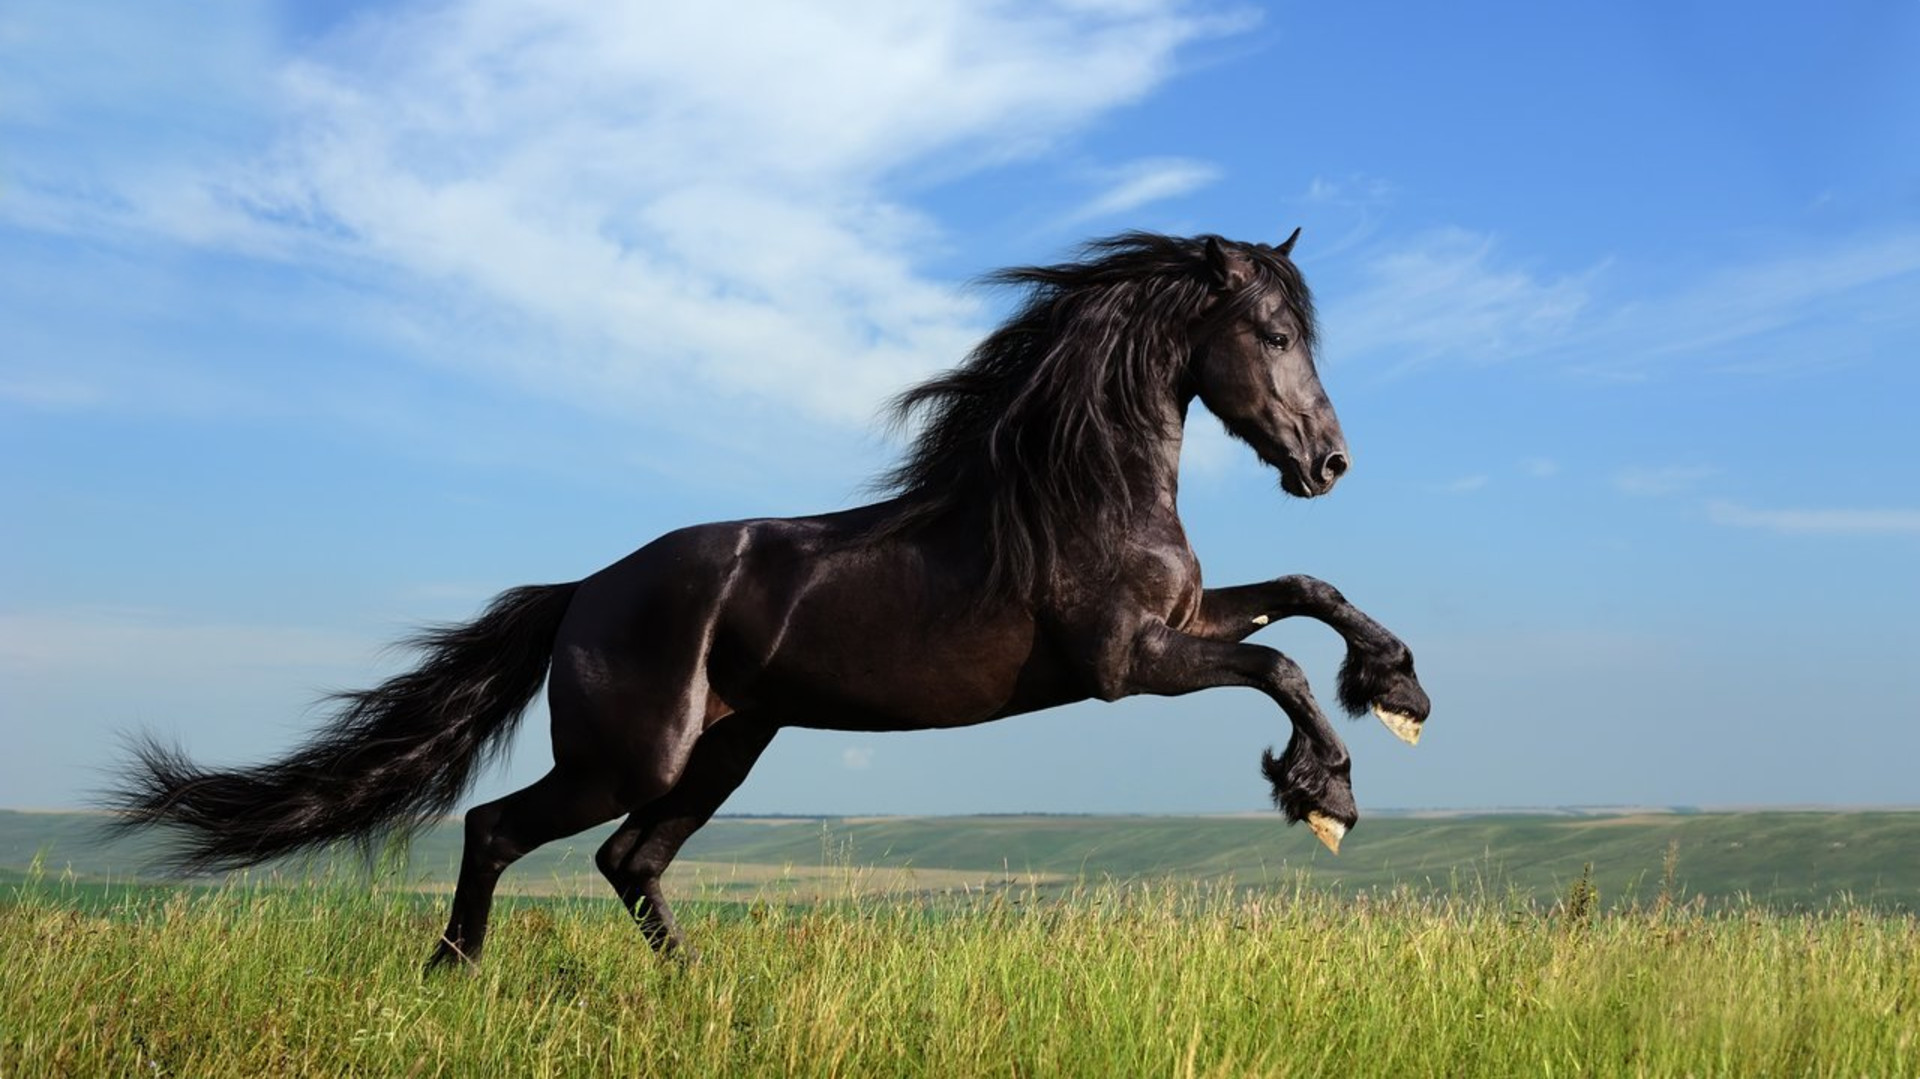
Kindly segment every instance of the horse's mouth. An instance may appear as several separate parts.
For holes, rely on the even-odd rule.
[[[1285,493],[1303,499],[1311,499],[1327,493],[1334,486],[1330,482],[1325,489],[1315,489],[1307,484],[1304,471],[1289,458],[1285,463],[1275,465],[1280,474],[1279,485]]]

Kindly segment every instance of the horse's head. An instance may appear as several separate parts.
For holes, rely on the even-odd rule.
[[[1313,357],[1315,338],[1311,300],[1289,257],[1298,229],[1278,247],[1237,244],[1209,236],[1204,243],[1205,269],[1216,298],[1200,325],[1201,337],[1192,363],[1193,385],[1203,404],[1223,421],[1231,435],[1249,444],[1263,461],[1280,471],[1282,489],[1301,498],[1326,494],[1349,466],[1347,446],[1336,413],[1320,382]]]

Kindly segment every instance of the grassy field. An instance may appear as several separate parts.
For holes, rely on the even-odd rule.
[[[1705,908],[1654,892],[1638,908],[1602,910],[1579,878],[1552,908],[1496,896],[1446,900],[1409,892],[1342,899],[1305,885],[1255,894],[1201,883],[1105,885],[1053,893],[1018,890],[936,899],[864,896],[809,903],[689,902],[682,919],[704,956],[691,966],[653,958],[611,903],[521,898],[503,903],[487,962],[478,970],[423,980],[417,967],[443,915],[438,901],[409,892],[347,887],[248,887],[78,895],[56,879],[26,880],[0,906],[0,1075],[394,1075],[953,1076],[1528,1075],[1912,1076],[1920,1073],[1920,928],[1913,916],[1841,906],[1817,913]]]
[[[151,841],[105,842],[97,816],[0,812],[0,1075],[508,1074],[771,1075],[1920,1075],[1920,813],[1672,813],[1385,817],[1366,821],[1337,860],[1274,818],[1028,817],[719,820],[699,835],[668,883],[703,960],[689,966],[654,959],[589,866],[596,836],[554,845],[514,869],[482,969],[423,981],[418,968],[444,918],[443,888],[458,855],[453,828],[429,831],[405,865],[370,876],[350,861],[310,879],[293,866],[189,885],[137,877]]]

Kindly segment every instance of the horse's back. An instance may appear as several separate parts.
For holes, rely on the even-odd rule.
[[[974,602],[986,571],[983,555],[946,543],[938,533],[901,536],[874,532],[878,509],[870,507],[827,515],[703,524],[670,532],[585,581],[556,643],[556,673],[563,663],[604,679],[617,670],[640,678],[686,661],[699,663],[701,676],[728,711],[773,712],[787,725],[864,729],[910,729],[971,724],[1051,702],[1065,691],[1045,677],[1052,669],[1029,613],[1013,606],[982,610]]]

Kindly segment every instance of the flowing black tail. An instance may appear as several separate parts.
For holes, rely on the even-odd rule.
[[[477,768],[494,759],[546,678],[554,638],[578,584],[519,587],[499,595],[473,623],[429,629],[407,643],[426,654],[421,665],[370,690],[339,694],[340,712],[304,745],[283,760],[232,771],[206,771],[177,750],[144,738],[133,747],[137,758],[123,784],[106,795],[106,804],[119,812],[118,830],[165,824],[181,832],[181,845],[167,856],[170,865],[189,872],[237,868],[347,839],[369,842],[377,837],[408,836],[431,818],[449,812],[474,780]]]

